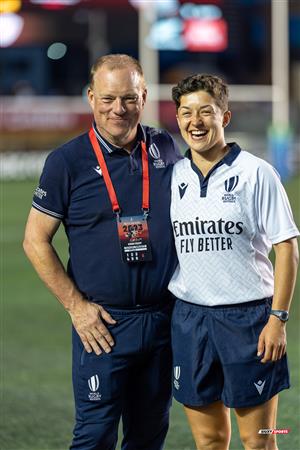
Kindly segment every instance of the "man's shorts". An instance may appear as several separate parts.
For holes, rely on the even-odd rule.
[[[172,318],[173,381],[173,394],[176,400],[188,406],[205,406],[220,400],[228,407],[235,408],[255,406],[266,402],[283,389],[289,388],[289,374],[286,355],[280,360],[275,362],[261,363],[257,353],[258,338],[269,317],[271,306],[271,298],[236,305],[211,307],[196,305],[177,299]]]

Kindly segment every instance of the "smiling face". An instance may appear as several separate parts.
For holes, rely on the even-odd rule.
[[[88,91],[88,99],[93,112],[97,128],[104,138],[114,145],[122,147],[129,148],[136,138],[137,128],[144,106],[146,98],[146,91],[143,78],[132,66],[112,69],[105,65],[99,68],[94,75],[93,80],[93,84]]]
[[[216,153],[220,150],[221,152],[225,146],[224,128],[230,121],[231,113],[228,111],[223,112],[214,99],[209,93],[203,90],[190,93],[180,96],[180,104],[177,113],[177,120],[182,136],[192,151],[200,154],[211,153]]]

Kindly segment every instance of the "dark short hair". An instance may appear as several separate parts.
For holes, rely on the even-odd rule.
[[[172,98],[176,105],[177,111],[180,106],[180,102],[181,96],[194,92],[202,90],[208,93],[215,99],[216,103],[221,109],[224,113],[228,108],[228,97],[229,93],[227,84],[220,78],[216,76],[207,74],[195,74],[184,79],[179,82],[176,86],[172,88]]]
[[[142,68],[138,60],[131,56],[126,54],[109,54],[101,57],[97,59],[91,68],[89,82],[90,87],[93,88],[94,76],[98,69],[105,65],[111,70],[127,68],[131,66],[136,72],[140,74],[144,81],[144,76]]]

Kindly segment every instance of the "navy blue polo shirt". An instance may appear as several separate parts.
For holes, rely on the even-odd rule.
[[[78,137],[55,150],[47,157],[39,185],[35,191],[33,201],[33,207],[44,213],[62,220],[69,243],[69,259],[67,271],[79,290],[89,299],[105,305],[130,306],[157,303],[172,295],[166,290],[177,263],[170,218],[170,189],[173,164],[181,158],[180,152],[172,137],[165,131],[139,125],[136,146],[130,154],[123,149],[112,145],[102,138],[95,128],[96,135],[99,141],[122,212],[123,216],[138,215],[142,214],[142,180],[141,139],[145,140],[149,157],[150,193],[150,209],[148,223],[152,254],[152,261],[139,263],[127,263],[122,260],[116,221],[103,177],[87,133]]]

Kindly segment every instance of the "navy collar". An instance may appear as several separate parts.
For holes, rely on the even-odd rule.
[[[96,135],[96,136],[100,143],[102,148],[108,152],[106,153],[113,153],[117,151],[123,150],[123,148],[114,145],[109,142],[101,135],[97,129],[95,122],[94,121],[92,126]],[[146,142],[146,134],[144,129],[142,125],[140,124],[139,123],[137,129],[136,144],[132,151],[133,152],[135,151],[142,141]]]
[[[228,153],[225,156],[220,162],[227,164],[229,166],[231,166],[234,161],[237,157],[241,151],[241,148],[235,143],[228,143],[227,145],[230,149]],[[185,157],[186,157],[192,161],[192,156],[190,148],[185,152]]]

